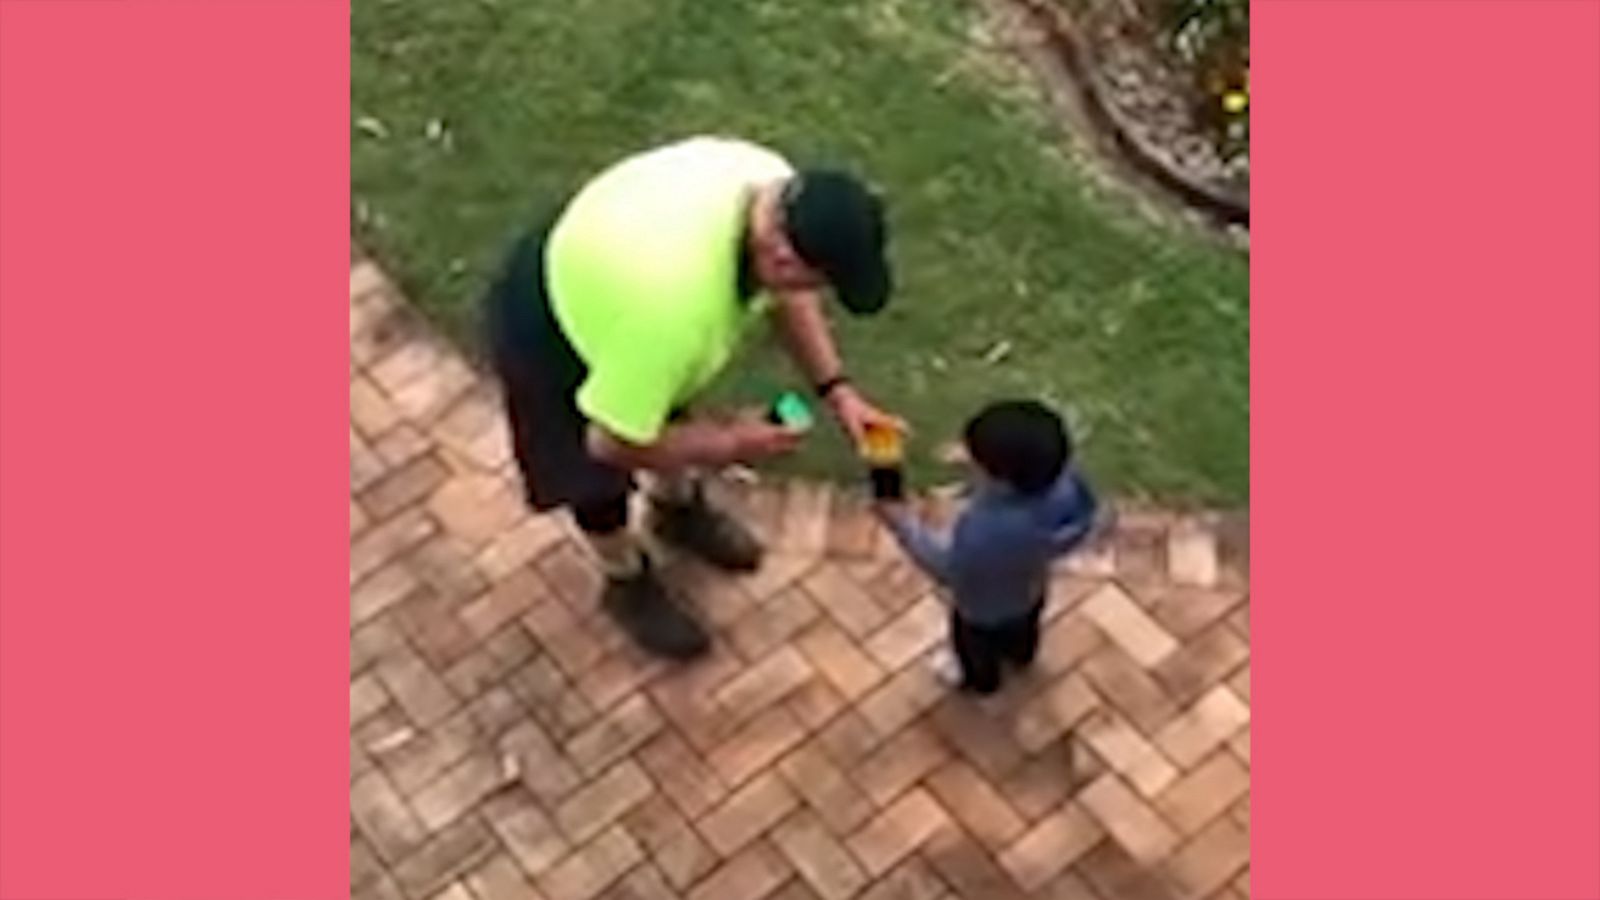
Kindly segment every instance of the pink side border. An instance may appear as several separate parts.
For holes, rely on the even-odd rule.
[[[348,87],[348,4],[340,2],[59,2],[0,0],[0,837],[0,898],[7,900],[322,900],[348,896],[347,467]]]
[[[1550,900],[1600,897],[1600,63],[1600,3],[1562,0],[1436,0],[1405,2],[1266,0],[1253,5],[1253,663],[1253,896],[1267,900]]]

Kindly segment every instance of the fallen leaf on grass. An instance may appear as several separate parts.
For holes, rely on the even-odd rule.
[[[934,454],[936,460],[944,465],[957,466],[967,463],[969,456],[965,447],[960,441],[950,441],[937,448]]]
[[[358,130],[367,135],[376,139],[385,139],[390,135],[387,126],[379,119],[369,116],[361,116],[356,121],[356,126]]]

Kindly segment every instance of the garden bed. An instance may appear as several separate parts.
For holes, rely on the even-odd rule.
[[[1224,35],[1205,47],[1193,48],[1197,40],[1180,41],[1168,33],[1191,34],[1201,29],[1168,21],[1127,2],[1109,3],[1086,0],[992,0],[1019,12],[1045,52],[1043,74],[1054,90],[1070,90],[1086,126],[1124,162],[1187,205],[1224,224],[1248,227],[1249,179],[1247,50],[1231,46]],[[1167,11],[1184,3],[1204,10],[1209,7],[1187,0],[1145,0]],[[1221,9],[1228,0],[1209,0]],[[1188,46],[1188,56],[1173,44]]]

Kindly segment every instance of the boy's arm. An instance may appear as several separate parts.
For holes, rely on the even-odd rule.
[[[995,574],[1007,571],[1014,557],[1014,546],[1004,530],[996,528],[981,515],[965,514],[948,535],[938,535],[923,523],[903,504],[883,504],[879,507],[888,522],[891,531],[917,564],[943,585],[954,590],[962,585],[977,586],[989,583]]]
[[[1053,551],[1058,555],[1067,553],[1074,549],[1092,532],[1096,525],[1098,512],[1098,502],[1096,497],[1080,479],[1077,483],[1080,499],[1078,514],[1052,536]]]
[[[917,517],[905,503],[880,503],[876,508],[893,536],[915,563],[935,580],[945,584],[949,584],[951,573],[950,539],[946,536],[938,535]]]
[[[977,587],[993,583],[997,576],[1003,577],[1015,567],[1016,555],[1016,544],[1007,530],[996,527],[994,521],[980,515],[964,517],[952,537],[948,570],[953,584]]]
[[[1088,535],[1091,531],[1094,523],[1092,517],[1087,520],[1073,523],[1063,527],[1052,536],[1052,545],[1054,552],[1058,555],[1068,553],[1077,547]]]

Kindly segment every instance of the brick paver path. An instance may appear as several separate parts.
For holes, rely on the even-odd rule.
[[[1065,564],[1054,581],[1038,668],[983,703],[948,693],[931,678],[925,658],[942,641],[945,612],[926,581],[904,564],[857,499],[806,484],[721,490],[762,530],[773,551],[760,574],[732,580],[679,560],[668,569],[716,629],[715,653],[690,667],[663,664],[640,656],[595,609],[598,575],[569,524],[522,509],[492,389],[413,316],[368,262],[351,269],[351,891],[363,900],[657,900],[1048,898],[1063,900],[1248,897],[1249,699],[1248,594],[1241,535],[1210,518],[1127,512],[1113,534]]]

